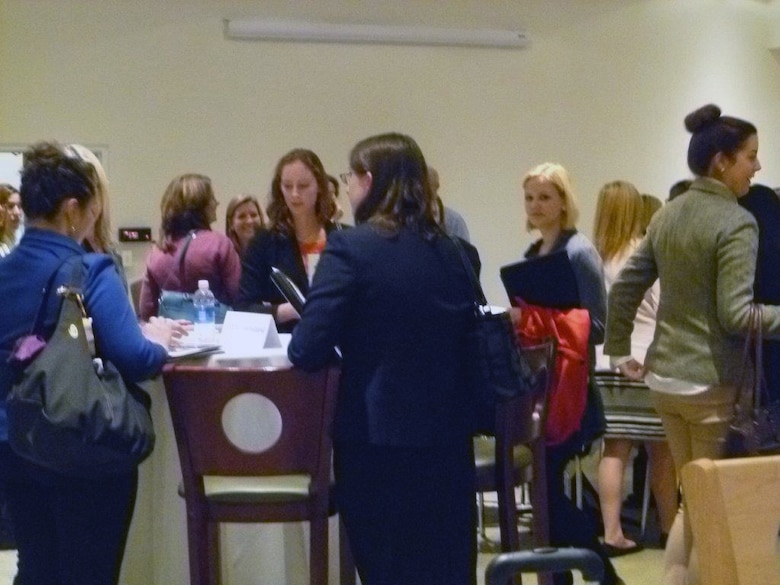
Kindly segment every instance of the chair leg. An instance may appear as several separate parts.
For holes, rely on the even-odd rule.
[[[477,499],[478,515],[477,519],[478,523],[478,531],[480,538],[484,540],[487,539],[486,529],[485,514],[485,507],[484,494],[481,492],[477,492]]]
[[[221,527],[219,523],[210,521],[207,525],[209,554],[207,555],[209,567],[208,566],[209,583],[215,585],[221,585],[222,581],[221,566],[221,544],[220,533]]]
[[[356,570],[355,565],[345,527],[339,515],[339,541],[340,585],[355,585],[356,581]]]
[[[313,518],[310,523],[310,585],[327,585],[328,581],[328,517],[326,515]]]
[[[191,585],[214,585],[212,565],[219,565],[212,562],[211,557],[213,553],[213,539],[209,533],[209,523],[205,517],[205,513],[195,509],[195,505],[187,507],[188,553]]]
[[[583,509],[583,481],[582,460],[580,455],[575,456],[575,472],[576,494],[576,504],[579,509]]]
[[[650,476],[650,467],[649,463],[646,468],[643,497],[641,521],[641,537],[644,538],[646,529],[646,525],[649,507],[651,491]]]

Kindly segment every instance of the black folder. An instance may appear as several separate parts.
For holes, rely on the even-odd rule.
[[[580,308],[580,298],[575,275],[572,265],[565,250],[561,250],[556,252],[504,266],[500,270],[501,280],[506,290],[511,304],[516,307],[518,297],[529,304],[558,309]]]
[[[282,271],[275,267],[271,267],[271,279],[284,297],[301,316],[305,303],[305,298],[302,292],[290,278]]]

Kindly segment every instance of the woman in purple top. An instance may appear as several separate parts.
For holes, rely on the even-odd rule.
[[[204,279],[209,281],[210,288],[218,301],[227,305],[233,305],[238,295],[241,270],[240,260],[232,241],[223,234],[211,231],[210,226],[216,219],[216,208],[218,204],[213,191],[210,178],[203,175],[191,173],[178,176],[169,184],[162,198],[161,207],[162,222],[160,240],[149,254],[140,294],[139,307],[140,318],[145,320],[158,314],[159,298],[162,290],[193,292],[198,288],[198,281]]]

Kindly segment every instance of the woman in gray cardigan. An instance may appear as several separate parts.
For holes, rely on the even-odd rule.
[[[752,123],[722,115],[718,106],[706,105],[685,117],[685,126],[692,134],[688,151],[688,166],[696,176],[688,192],[673,200],[656,214],[641,245],[625,266],[610,291],[605,352],[625,376],[644,380],[653,391],[654,401],[665,428],[678,475],[683,464],[698,458],[720,459],[740,375],[742,339],[748,328],[749,307],[752,301],[757,248],[757,225],[752,216],[737,204],[737,199],[747,193],[753,175],[759,170],[757,129]],[[658,277],[662,283],[656,330],[643,365],[631,357],[630,344],[633,318],[644,294]],[[683,530],[682,511],[678,513],[670,534],[665,555],[665,585],[698,582],[695,567],[689,565],[692,537]],[[765,306],[762,325],[766,334],[780,337],[780,307]]]

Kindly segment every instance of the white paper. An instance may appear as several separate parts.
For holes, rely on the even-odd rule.
[[[228,311],[223,324],[219,342],[225,353],[235,356],[255,354],[260,349],[281,348],[282,344],[272,315],[257,313],[233,311]]]

